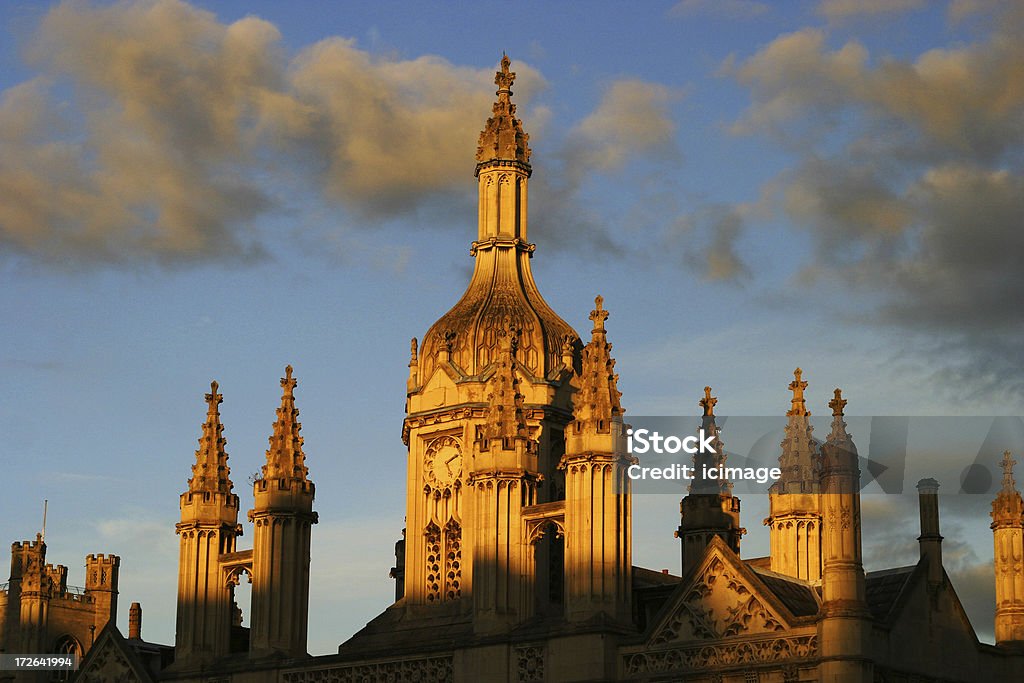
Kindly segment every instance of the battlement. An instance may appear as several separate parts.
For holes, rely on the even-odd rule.
[[[12,543],[12,552],[20,552],[24,551],[45,549],[45,543],[42,539],[41,534],[37,534],[36,539],[32,540],[17,541]]]
[[[97,564],[104,564],[114,566],[119,566],[120,559],[119,556],[112,554],[108,555],[100,553],[102,554],[91,554],[86,557],[86,565]]]
[[[120,559],[117,555],[91,554],[86,557],[86,591],[110,591],[116,593],[117,589]]]

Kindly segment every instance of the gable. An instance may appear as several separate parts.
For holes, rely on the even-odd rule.
[[[421,409],[429,409],[443,406],[456,401],[458,395],[456,386],[447,369],[443,366],[436,369],[424,387],[420,390],[421,402]]]
[[[111,622],[102,631],[96,642],[82,662],[75,678],[76,683],[152,683],[152,679],[134,654],[121,634]]]
[[[743,566],[738,557],[718,538],[708,546],[704,559],[690,578],[675,591],[650,633],[649,645],[661,645],[667,643],[716,639],[734,636],[773,633],[791,628],[791,617],[776,602],[753,573]]]

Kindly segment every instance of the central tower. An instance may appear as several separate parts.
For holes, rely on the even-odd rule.
[[[531,174],[529,141],[511,100],[514,77],[504,56],[495,78],[497,100],[479,138],[476,159],[479,205],[477,238],[470,247],[476,265],[466,292],[455,306],[430,328],[421,346],[413,339],[403,439],[408,447],[407,510],[404,585],[404,603],[411,612],[473,614],[474,630],[482,634],[504,631],[560,599],[561,557],[551,542],[564,531],[564,523],[556,513],[549,524],[559,532],[545,535],[544,504],[564,500],[564,474],[557,469],[565,450],[564,427],[573,419],[571,382],[582,345],[576,332],[549,307],[537,289],[529,265],[535,246],[527,241],[528,182]]]

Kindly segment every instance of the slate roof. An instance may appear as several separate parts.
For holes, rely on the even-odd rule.
[[[817,615],[820,600],[817,593],[813,587],[801,581],[775,573],[757,566],[749,566],[763,583],[796,618]]]
[[[884,620],[898,599],[916,569],[916,565],[871,572],[866,574],[866,599],[873,617],[877,620]]]

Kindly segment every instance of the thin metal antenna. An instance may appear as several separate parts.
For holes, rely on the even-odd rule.
[[[44,499],[43,521],[42,526],[41,538],[44,542],[45,540],[47,514],[48,500]]]

